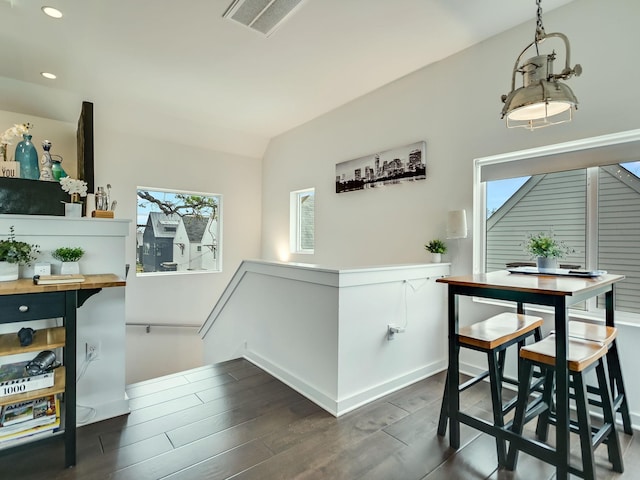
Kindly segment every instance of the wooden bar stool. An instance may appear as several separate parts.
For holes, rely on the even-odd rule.
[[[606,359],[607,368],[609,375],[610,388],[613,399],[614,412],[615,411],[621,414],[625,434],[633,435],[633,432],[620,361],[616,342],[617,332],[617,328],[601,325],[597,325],[579,321],[570,321],[568,325],[568,332],[571,337],[598,342],[604,345],[608,348]],[[588,386],[588,390],[591,394],[595,390],[592,386]]]
[[[590,480],[595,478],[594,451],[601,442],[607,443],[608,458],[616,472],[623,472],[623,464],[618,436],[615,426],[615,415],[603,360],[607,352],[607,345],[570,337],[567,356],[571,387],[573,388],[577,415],[577,421],[571,423],[571,431],[579,434],[582,454],[582,471],[569,465],[569,472]],[[556,365],[555,353],[556,349],[555,335],[551,335],[543,340],[521,348],[520,352],[518,401],[511,430],[521,436],[525,423],[538,416],[539,421],[536,433],[539,440],[546,441],[549,421],[553,416],[553,388]],[[593,393],[599,394],[603,417],[603,425],[598,428],[592,427],[589,412],[589,400],[584,375],[595,368],[599,385],[593,388]],[[528,408],[532,370],[535,365],[545,369],[545,378],[542,401],[533,408]],[[518,451],[522,450],[548,461],[554,456],[546,454],[551,447],[542,456],[540,448],[527,448],[525,443],[511,441],[506,463],[507,470],[513,470],[516,466]]]
[[[466,390],[489,376],[492,402],[493,420],[496,426],[504,427],[504,416],[516,405],[517,397],[506,403],[502,402],[502,386],[503,382],[517,385],[517,380],[504,377],[504,366],[507,347],[517,344],[519,349],[524,346],[527,338],[533,335],[537,342],[541,339],[542,318],[533,316],[513,313],[503,313],[483,321],[461,328],[457,336],[457,348],[463,347],[487,353],[488,370],[458,385],[459,392]],[[447,374],[437,433],[441,436],[445,436],[448,420],[448,372]],[[502,466],[506,460],[506,444],[504,440],[496,438],[498,462]]]

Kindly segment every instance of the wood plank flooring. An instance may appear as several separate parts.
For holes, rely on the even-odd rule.
[[[78,462],[76,468],[64,469],[62,442],[38,443],[24,450],[3,452],[0,458],[0,478],[15,480],[46,479],[188,480],[211,479],[254,480],[290,479],[355,480],[435,480],[439,479],[550,480],[555,477],[553,467],[521,453],[516,473],[497,470],[494,439],[462,425],[461,447],[457,452],[448,448],[448,439],[437,437],[436,431],[444,379],[440,374],[405,388],[336,419],[290,388],[245,360],[235,360],[131,385],[128,389],[131,411],[129,415],[78,428]],[[634,437],[621,434],[626,471],[623,475],[612,472],[606,459],[606,446],[601,446],[597,452],[598,479],[637,479],[640,466],[639,434]],[[463,394],[462,403],[466,410],[489,420],[490,399],[486,385],[479,385]],[[572,444],[579,464],[578,437]]]

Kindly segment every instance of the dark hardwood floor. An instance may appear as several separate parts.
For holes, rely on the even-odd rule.
[[[534,480],[555,478],[553,467],[522,454],[516,473],[496,469],[495,443],[492,438],[467,427],[462,426],[462,447],[456,452],[448,448],[448,439],[436,436],[436,430],[444,379],[443,373],[424,380],[362,407],[337,419],[265,372],[244,360],[235,360],[131,385],[128,389],[131,411],[129,415],[78,428],[78,466],[68,469],[63,468],[63,447],[60,441],[36,444],[24,450],[3,452],[0,458],[0,478],[10,480],[45,479],[191,480],[200,479],[268,480],[275,479],[358,479],[385,480],[488,479],[495,480],[518,479]],[[598,479],[640,479],[640,449],[637,438],[621,434],[626,469],[624,474],[616,474],[610,470],[604,445],[597,450]],[[484,384],[464,393],[463,408],[489,419],[490,396]],[[576,450],[576,464],[580,461],[577,439],[571,444]]]

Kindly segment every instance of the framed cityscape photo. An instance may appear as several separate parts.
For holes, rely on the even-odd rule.
[[[386,185],[417,181],[426,179],[426,141],[421,141],[404,146],[395,148],[336,164],[336,193],[342,193],[351,191],[382,187]]]

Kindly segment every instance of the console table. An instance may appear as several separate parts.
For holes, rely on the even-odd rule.
[[[63,413],[65,450],[65,467],[73,466],[76,462],[76,338],[77,329],[76,311],[90,297],[104,288],[126,285],[125,281],[113,274],[84,275],[86,281],[79,283],[56,284],[50,285],[35,285],[31,279],[23,279],[7,282],[0,282],[0,324],[4,324],[61,317],[64,325],[64,342],[54,333],[55,329],[46,329],[47,334],[36,335],[36,341],[30,347],[20,347],[16,333],[0,335],[0,357],[64,346],[63,353],[64,370],[56,371],[55,386],[48,388],[0,398],[0,405],[11,404],[48,395],[65,393]],[[65,379],[67,371],[69,382]]]

